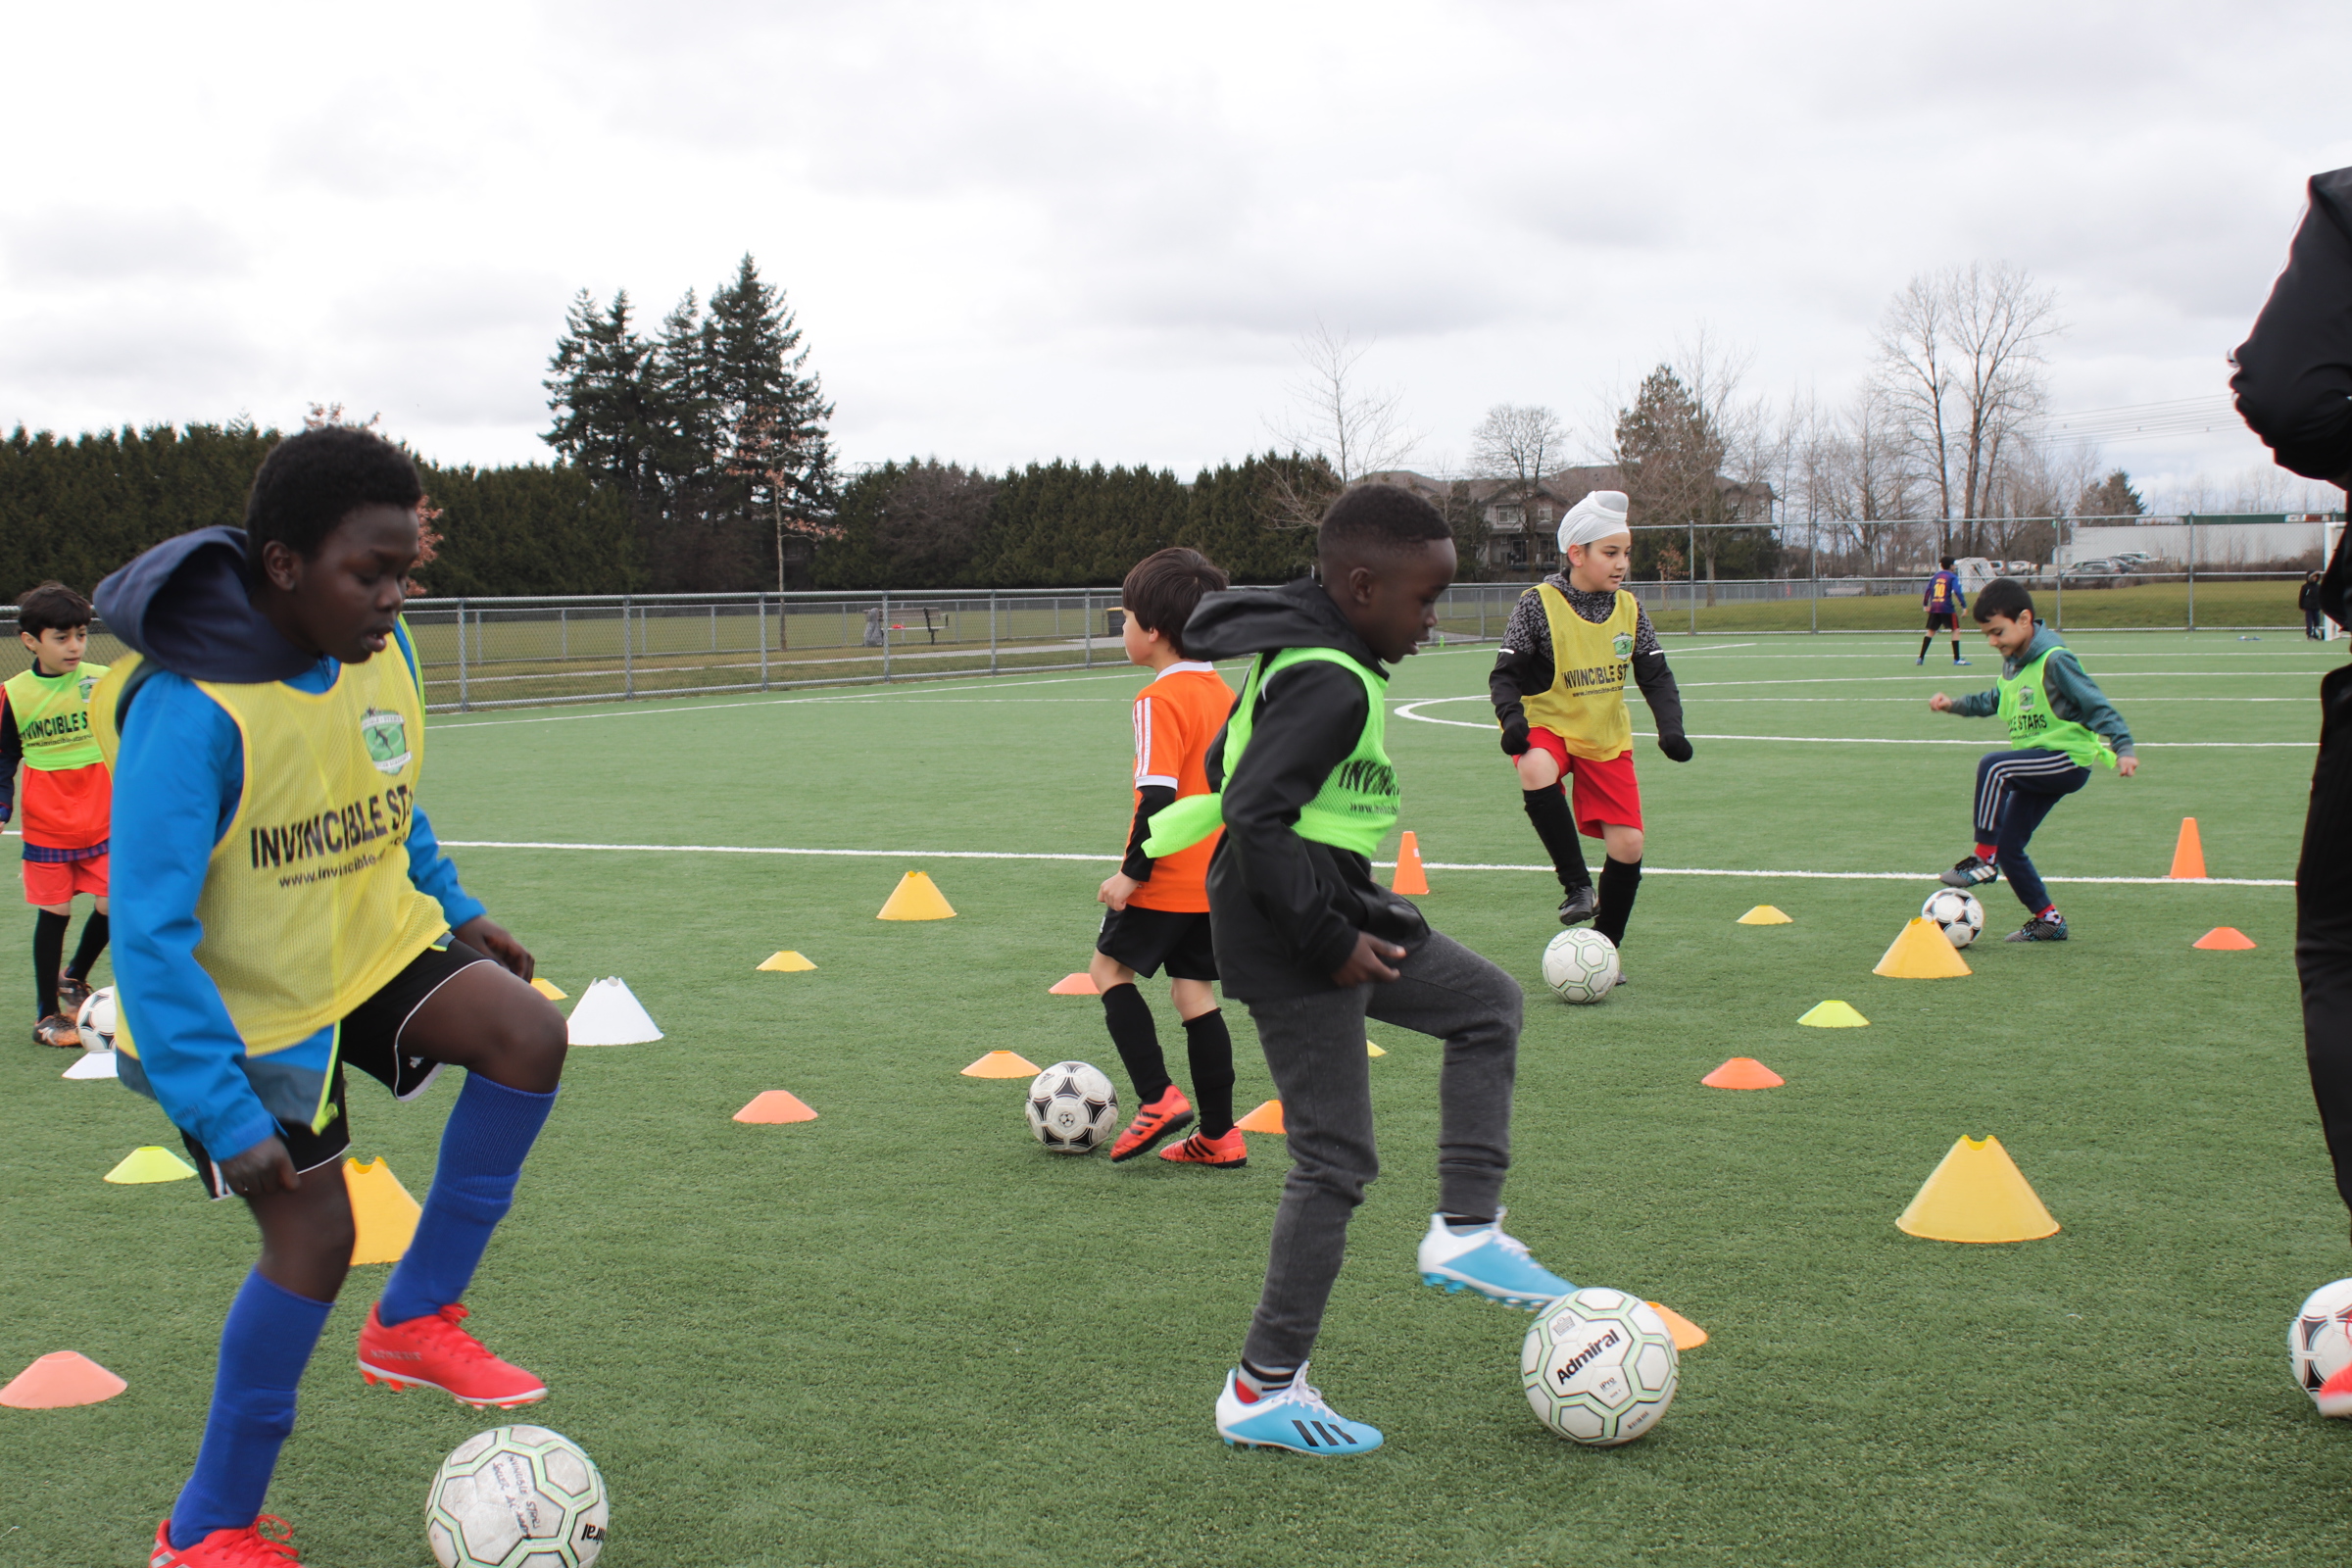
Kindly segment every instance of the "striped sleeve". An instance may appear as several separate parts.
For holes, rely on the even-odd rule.
[[[1148,694],[1138,697],[1133,709],[1136,751],[1135,785],[1138,789],[1156,786],[1173,790],[1179,788],[1184,742],[1180,704],[1171,702],[1161,706]]]

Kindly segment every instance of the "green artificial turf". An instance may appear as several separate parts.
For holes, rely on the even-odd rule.
[[[1593,1008],[1554,1003],[1536,974],[1558,892],[1537,872],[1445,868],[1538,858],[1480,700],[1434,704],[1390,727],[1440,926],[1504,964],[1529,988],[1508,1226],[1562,1274],[1661,1299],[1709,1330],[1660,1429],[1625,1450],[1583,1451],[1538,1428],[1517,1387],[1522,1314],[1418,1286],[1411,1256],[1434,1196],[1435,1044],[1374,1027],[1383,1175],[1358,1215],[1313,1374],[1343,1412],[1385,1428],[1388,1447],[1348,1462],[1225,1449],[1209,1414],[1253,1304],[1285,1147],[1261,1135],[1236,1174],[1049,1155],[1027,1137],[1017,1083],[957,1076],[989,1049],[1117,1066],[1094,1001],[1046,994],[1084,959],[1125,820],[1132,671],[448,718],[431,727],[423,804],[445,840],[1094,854],[1091,862],[460,848],[465,877],[566,990],[623,975],[668,1038],[573,1054],[564,1098],[470,1298],[482,1335],[556,1390],[534,1413],[598,1458],[614,1498],[607,1564],[2203,1564],[2340,1561],[2352,1426],[2322,1421],[2287,1377],[2283,1326],[2302,1295],[2352,1265],[2300,1059],[2288,887],[2055,884],[2077,935],[2067,947],[1999,944],[2023,913],[1998,885],[1966,980],[1892,982],[1870,966],[1967,841],[1972,762],[1999,732],[1927,712],[1926,694],[1989,684],[1994,664],[1918,669],[1884,638],[1737,640],[1673,640],[1698,756],[1679,768],[1640,741],[1651,867],[1625,950],[1633,985]],[[129,1380],[123,1396],[80,1410],[0,1412],[0,1562],[139,1563],[197,1444],[221,1312],[254,1253],[250,1222],[187,1183],[121,1189],[98,1178],[134,1145],[175,1142],[156,1108],[20,1041],[0,1068],[0,1202],[7,1212],[0,1377],[51,1349],[77,1348]],[[2034,850],[2051,876],[2162,875],[2181,817],[2196,815],[2216,877],[2291,876],[2327,652],[2287,639],[2085,634],[2082,655],[2148,748],[2137,779],[2099,778],[2053,813]],[[426,1564],[421,1507],[439,1456],[491,1419],[433,1396],[362,1387],[350,1347],[384,1268],[358,1269],[327,1330],[271,1499],[318,1568]],[[1972,1248],[1909,1238],[1892,1221],[1955,1137],[1997,1134],[2065,1229],[2033,1244]],[[406,1108],[364,1080],[351,1093],[357,1147],[423,1195],[452,1085]],[[1406,664],[1396,702],[1481,696],[1491,650],[1463,649]],[[935,924],[874,920],[896,879],[927,869],[959,912]],[[1763,1094],[1709,1091],[1697,1078],[1733,1054],[1758,1056],[1788,1082]],[[730,1113],[775,1087],[816,1107],[813,1123],[745,1127]],[[1919,872],[1902,882],[1672,875],[1671,868]],[[1270,1092],[1251,1029],[1234,1006],[1243,1107]],[[1828,997],[1860,1007],[1869,1029],[1808,1030],[1796,1016]],[[2220,923],[2250,934],[2255,952],[2192,951]],[[815,972],[754,972],[778,948],[807,953]],[[1793,925],[1734,924],[1767,901]]]

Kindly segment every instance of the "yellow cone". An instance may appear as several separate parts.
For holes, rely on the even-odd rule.
[[[1844,1001],[1829,1000],[1817,1004],[1797,1020],[1801,1025],[1830,1028],[1865,1027],[1870,1021]]]
[[[882,920],[918,921],[955,917],[956,912],[925,873],[910,870],[903,878],[877,916]]]
[[[543,978],[534,978],[530,983],[533,988],[550,1001],[558,1001],[566,1000],[567,994],[552,982]]]
[[[1376,1058],[1388,1054],[1384,1049],[1367,1040],[1366,1045],[1367,1056]]]
[[[2048,1237],[2061,1229],[1995,1136],[1981,1141],[1959,1138],[1895,1223],[1906,1233],[1924,1238],[1968,1243],[2008,1243]]]
[[[158,1146],[145,1146],[135,1150],[105,1175],[103,1181],[116,1184],[143,1184],[169,1182],[196,1176],[195,1168],[169,1150]]]
[[[776,953],[757,966],[759,971],[795,972],[813,970],[816,966],[798,951],[784,950]]]
[[[1774,925],[1793,922],[1792,918],[1773,906],[1763,905],[1753,907],[1735,922],[1745,925]]]
[[[396,1262],[406,1253],[420,1216],[420,1207],[380,1157],[365,1163],[347,1157],[342,1166],[356,1228],[355,1246],[351,1261],[354,1266]]]
[[[1899,978],[1938,978],[1968,976],[1972,971],[1936,923],[1920,916],[1910,919],[1872,971],[1878,975]]]

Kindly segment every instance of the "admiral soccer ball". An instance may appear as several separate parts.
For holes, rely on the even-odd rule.
[[[2317,1289],[2304,1302],[2287,1329],[2291,1370],[2299,1387],[2313,1397],[2328,1378],[2352,1362],[2352,1279],[2341,1279]]]
[[[1544,951],[1542,967],[1544,981],[1562,1000],[1576,1004],[1602,1002],[1617,983],[1620,971],[1616,947],[1604,936],[1592,930],[1571,928],[1554,937]]]
[[[427,1540],[440,1568],[585,1568],[594,1563],[606,1539],[609,1503],[601,1474],[582,1449],[561,1435],[537,1425],[515,1425],[480,1433],[450,1452],[434,1481],[427,1503]]]
[[[75,1022],[85,1050],[107,1052],[114,1051],[117,1028],[117,1003],[115,987],[106,987],[94,991],[83,1003],[77,1012]]]
[[[1648,1432],[1664,1414],[1676,1393],[1679,1361],[1672,1336],[1662,1317],[1642,1300],[1614,1290],[1588,1286],[1548,1303],[1525,1338],[1522,1355],[1523,1388],[1539,1420],[1556,1435],[1588,1446],[1615,1446]]]
[[[1118,1126],[1117,1097],[1108,1077],[1088,1063],[1073,1060],[1056,1063],[1040,1073],[1031,1086],[1025,1107],[1028,1123],[1036,1139],[1055,1153],[1086,1154],[1112,1139]]]
[[[1921,915],[1938,926],[1954,949],[1966,949],[1982,931],[1984,923],[1984,912],[1980,903],[1973,895],[1958,889],[1944,888],[1931,895],[1922,906]]]

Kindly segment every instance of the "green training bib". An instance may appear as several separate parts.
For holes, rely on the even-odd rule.
[[[1316,796],[1302,808],[1294,829],[1300,837],[1369,857],[1394,826],[1399,814],[1400,793],[1394,765],[1385,751],[1385,680],[1336,649],[1296,648],[1257,657],[1225,729],[1224,777],[1233,777],[1251,733],[1255,707],[1264,684],[1276,673],[1302,662],[1319,661],[1341,664],[1362,679],[1368,700],[1368,718],[1349,756],[1326,777]],[[1151,817],[1144,853],[1155,859],[1200,842],[1223,824],[1221,792],[1184,798]]]
[[[108,672],[108,666],[84,662],[73,674],[46,677],[29,668],[5,681],[8,705],[14,710],[26,767],[45,771],[78,769],[105,760],[89,720],[88,699],[95,686]]]
[[[2042,749],[2063,753],[2080,766],[2101,765],[2113,770],[2118,759],[2102,737],[2083,724],[2058,717],[2052,710],[2045,680],[2045,667],[2051,651],[2046,651],[2013,677],[2003,676],[1998,680],[1998,714],[2007,725],[2012,749]]]

